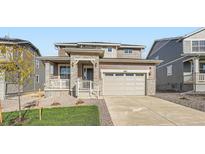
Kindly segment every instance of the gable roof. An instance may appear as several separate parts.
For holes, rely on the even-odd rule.
[[[40,57],[41,55],[41,54],[38,48],[29,41],[21,39],[15,38],[4,37],[0,37],[0,44],[12,44],[10,45],[14,44],[12,45],[19,44],[17,45],[24,44],[30,46]]]
[[[175,41],[174,40],[177,42],[182,41],[184,39],[189,37],[202,31],[205,30],[205,28],[201,28],[191,33],[187,34],[183,36],[174,37],[166,38],[159,39],[155,40],[147,56],[147,58],[152,54],[156,53],[157,51],[171,41]]]
[[[117,46],[121,48],[137,48],[144,49],[145,47],[144,45],[130,44],[117,43],[109,42],[64,42],[60,43],[55,43],[55,47],[70,46],[77,46],[84,45],[99,46]]]

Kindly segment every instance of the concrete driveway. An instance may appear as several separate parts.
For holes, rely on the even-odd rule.
[[[203,112],[186,107],[173,103],[168,101],[153,97],[147,96],[126,96],[122,97],[106,96],[105,99],[108,109],[111,115],[112,120],[115,126],[116,125],[126,126],[132,125],[130,126],[137,125],[155,125],[153,126],[166,125],[205,125],[205,112]]]

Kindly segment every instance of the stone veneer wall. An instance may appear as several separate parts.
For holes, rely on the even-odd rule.
[[[87,62],[88,61],[94,60],[92,62],[93,64],[94,82],[98,82],[99,80],[99,56],[97,55],[93,55],[89,56],[85,55],[76,55],[72,54],[70,58],[70,65],[71,69],[70,80],[71,84],[70,82],[70,91],[71,95],[75,95],[76,83],[76,82],[78,78],[78,62],[83,60],[84,58]],[[78,61],[78,59],[79,59],[81,60]]]
[[[147,79],[147,85],[146,89],[147,95],[155,95],[156,91],[156,80],[152,79]]]

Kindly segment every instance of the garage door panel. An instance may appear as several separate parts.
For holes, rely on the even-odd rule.
[[[117,74],[121,76],[115,76],[114,73],[111,77],[111,75],[107,76],[105,75],[103,79],[103,83],[104,95],[145,95],[145,75],[133,73],[134,74],[129,73],[128,76],[125,72],[122,76],[122,74]]]

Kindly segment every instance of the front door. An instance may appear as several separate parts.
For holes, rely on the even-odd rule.
[[[84,78],[84,80],[92,80],[93,82],[93,68],[86,68],[86,66],[83,70]]]

